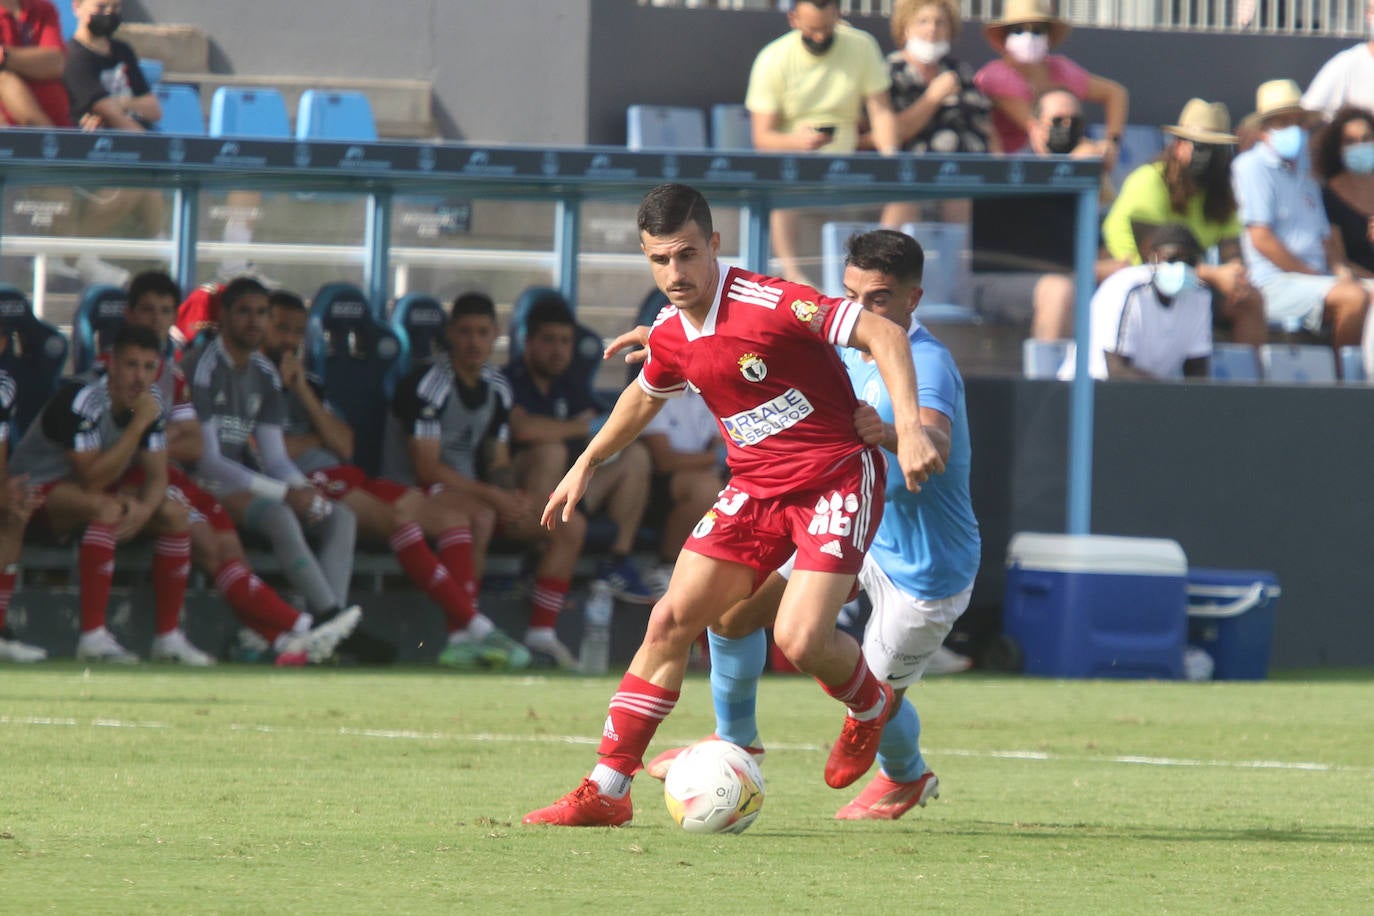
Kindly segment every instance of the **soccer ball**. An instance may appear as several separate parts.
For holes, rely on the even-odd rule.
[[[727,741],[708,739],[689,746],[673,761],[665,780],[665,803],[675,822],[689,833],[742,833],[758,818],[764,799],[765,783],[759,766],[747,751]]]

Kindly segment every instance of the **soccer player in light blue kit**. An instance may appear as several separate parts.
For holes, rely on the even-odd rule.
[[[920,416],[924,426],[946,463],[945,473],[932,476],[917,494],[909,491],[895,462],[889,462],[885,513],[858,580],[874,605],[864,636],[864,653],[875,674],[895,688],[899,702],[881,735],[878,757],[881,770],[858,797],[838,812],[837,819],[895,819],[938,794],[940,785],[919,750],[920,721],[914,705],[904,698],[905,689],[921,678],[929,661],[969,603],[980,558],[980,537],[969,494],[971,447],[962,379],[948,350],[912,316],[922,296],[923,251],[914,239],[893,230],[877,230],[850,238],[844,278],[846,296],[907,329],[919,381]],[[755,714],[755,698],[766,655],[764,627],[770,623],[789,570],[785,565],[748,599],[735,607],[710,631],[711,680],[717,720],[717,736],[763,756]],[[892,403],[872,360],[859,350],[846,350],[843,357],[857,395],[875,408],[882,423],[882,445],[891,452],[896,448]],[[661,779],[680,748],[660,754],[645,769]]]

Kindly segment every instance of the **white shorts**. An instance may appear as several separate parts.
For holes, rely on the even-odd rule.
[[[863,652],[870,671],[896,689],[906,688],[921,678],[931,658],[949,634],[953,625],[970,605],[973,585],[949,598],[923,599],[907,594],[894,583],[870,555],[866,555],[858,579],[873,607],[864,631]],[[784,578],[789,578],[793,567],[793,557],[776,571]]]
[[[1325,298],[1337,281],[1334,276],[1291,273],[1279,273],[1258,286],[1264,297],[1266,315],[1270,322],[1295,327],[1299,325],[1314,333],[1321,330],[1324,313]]]

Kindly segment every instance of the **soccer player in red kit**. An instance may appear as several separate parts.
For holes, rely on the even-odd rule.
[[[796,571],[783,596],[774,629],[775,640],[788,659],[849,709],[825,768],[826,782],[836,789],[850,785],[871,768],[893,693],[869,671],[857,642],[834,627],[839,609],[849,594],[882,512],[885,466],[879,449],[860,440],[852,419],[859,405],[834,345],[856,346],[872,353],[897,409],[898,456],[909,489],[944,469],[938,453],[921,427],[915,374],[905,333],[851,301],[825,297],[810,287],[722,266],[708,204],[699,192],[680,184],[664,184],[651,190],[640,206],[637,228],[656,283],[669,300],[650,333],[648,356],[638,382],[625,389],[607,422],[551,495],[542,519],[547,526],[570,517],[596,468],[639,435],[666,399],[693,385],[716,416],[727,444],[732,480],[687,540],[665,596],[654,606],[643,642],[612,700],[598,752],[600,760],[581,785],[551,806],[527,814],[523,822],[571,826],[622,826],[632,820],[629,786],[652,736],[678,699],[691,645],[701,632],[795,551]]]

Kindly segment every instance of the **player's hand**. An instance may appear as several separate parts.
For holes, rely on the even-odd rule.
[[[311,516],[316,508],[316,501],[325,499],[314,486],[298,486],[288,490],[284,501],[299,518],[304,521],[312,521]]]
[[[4,487],[5,491],[4,510],[10,519],[21,525],[25,524],[41,502],[38,489],[29,485],[29,475],[17,475],[6,480]]]
[[[943,473],[945,469],[945,464],[938,451],[923,428],[918,427],[909,434],[898,434],[898,459],[906,481],[907,489],[912,492],[920,492],[922,484],[934,474]]]
[[[958,94],[963,87],[958,73],[952,70],[945,70],[929,83],[925,94],[929,95],[934,99],[942,101],[950,96]]]
[[[791,134],[797,150],[804,152],[812,152],[830,143],[833,138],[833,133],[821,131],[810,125],[800,125]]]
[[[298,390],[304,380],[305,376],[299,356],[294,352],[288,351],[282,355],[279,372],[283,386],[291,390]]]
[[[512,491],[501,491],[496,500],[496,507],[499,518],[504,527],[512,531],[523,530],[534,521],[534,507],[527,493],[519,490]]]
[[[141,393],[135,400],[133,406],[133,422],[144,429],[156,422],[161,414],[161,403],[150,388]]]
[[[644,361],[648,355],[648,339],[650,330],[647,326],[639,325],[633,329],[618,336],[607,345],[603,353],[603,360],[609,360],[617,353],[628,348],[635,347],[641,348],[626,353],[624,361],[628,364],[636,364]]]
[[[854,412],[854,424],[856,432],[865,445],[873,446],[882,444],[885,438],[885,424],[874,407],[866,402],[861,402]]]
[[[116,524],[114,530],[114,536],[117,543],[124,543],[138,535],[151,519],[155,506],[146,503],[136,499],[127,499],[124,504],[124,511],[123,515]]]
[[[567,473],[551,494],[541,516],[540,524],[549,530],[553,530],[559,520],[566,523],[570,520],[585,492],[594,470],[587,467],[584,461],[579,459]]]

